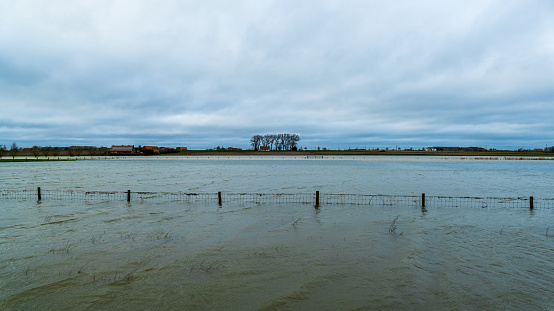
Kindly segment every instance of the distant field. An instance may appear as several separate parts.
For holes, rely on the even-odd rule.
[[[218,151],[190,150],[179,153],[171,154],[166,154],[173,156],[201,156],[199,155],[214,156],[218,155],[225,156],[247,156],[254,155],[261,156],[265,155],[270,156],[309,156],[313,155],[344,156],[366,156],[370,155],[379,156],[463,156],[484,156],[482,157],[499,156],[528,157],[554,157],[554,153],[550,153],[531,151],[488,151],[480,152],[458,151],[415,151],[373,150],[326,150],[290,151],[254,151],[250,150],[234,151]]]
[[[172,153],[160,154],[163,156],[311,156],[315,155],[322,156],[460,156],[483,157],[510,156],[508,157],[541,157],[554,158],[554,153],[550,153],[535,151],[436,151],[404,150],[400,151],[394,150],[317,150],[295,151],[264,151],[242,150],[234,150],[230,151],[226,150],[188,150],[177,153]],[[43,156],[39,156],[37,160],[30,152],[19,152],[16,157],[15,161],[23,162],[36,161],[67,161],[69,155],[65,152],[61,152],[59,156],[63,156],[65,158],[58,159],[52,156],[48,160]],[[104,155],[105,156],[159,156],[157,155],[146,155],[135,153],[136,154]],[[0,160],[0,162],[13,162],[11,156],[4,155]],[[90,154],[77,156],[82,159],[91,156]],[[96,154],[93,156],[101,156]]]

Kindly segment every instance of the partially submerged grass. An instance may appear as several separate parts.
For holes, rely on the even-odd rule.
[[[95,244],[101,241],[103,241],[102,238],[102,234],[97,235],[99,236],[93,235],[91,238],[92,245],[93,244]]]
[[[173,233],[172,235],[171,230],[170,230],[166,232],[164,231],[149,235],[148,238],[152,239],[153,240],[161,240],[168,241],[172,239],[173,237]]]
[[[74,246],[74,243],[71,243],[67,242],[65,246],[57,249],[53,249],[49,250],[49,253],[64,253],[69,254],[71,250]]]
[[[264,257],[277,256],[275,255],[283,250],[283,245],[274,245],[274,246],[256,249],[252,250],[248,253],[247,257]]]
[[[399,217],[399,215],[395,217],[389,227],[389,234],[395,233],[397,228],[396,223]]]
[[[135,273],[144,265],[140,264],[133,269],[127,273],[122,276],[120,275],[118,271],[115,271],[111,277],[111,275],[107,276],[103,272],[103,276],[95,274],[94,273],[91,277],[91,283],[99,282],[103,282],[105,284],[114,284],[118,282],[125,281],[130,281]],[[84,268],[84,266],[76,273],[78,274],[82,273],[82,268]]]
[[[82,266],[78,269],[77,274],[79,274],[83,273],[83,271],[84,267],[88,265],[90,262],[90,261],[88,262]]]
[[[130,240],[135,241],[138,235],[135,233],[131,233],[125,232],[120,234],[120,238],[124,240]]]
[[[130,280],[130,279],[135,272],[141,267],[141,265],[137,265],[137,267],[125,275],[122,279],[123,280]]]
[[[222,267],[222,265],[216,261],[217,262],[207,263],[205,258],[200,264],[199,266],[191,266],[189,270],[190,272],[194,272],[195,271],[208,273],[213,271],[217,269]]]

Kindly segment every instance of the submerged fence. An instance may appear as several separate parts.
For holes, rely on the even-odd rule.
[[[515,198],[497,197],[463,197],[443,196],[409,195],[374,195],[352,194],[329,194],[316,192],[312,193],[226,193],[222,192],[210,193],[160,192],[104,191],[57,190],[43,190],[39,187],[35,190],[0,190],[0,199],[31,200],[47,200],[51,201],[58,200],[88,201],[92,202],[115,201],[140,202],[151,202],[155,203],[176,201],[177,202],[213,202],[220,205],[234,203],[250,203],[259,204],[263,203],[284,204],[290,203],[295,204],[311,204],[317,206],[327,204],[388,206],[409,206],[425,208],[436,207],[453,207],[496,208],[500,207],[519,208],[554,208],[554,198],[519,197]]]

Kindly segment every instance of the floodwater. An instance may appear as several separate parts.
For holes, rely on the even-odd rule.
[[[326,204],[316,208],[309,204],[229,203],[220,207],[214,202],[79,202],[70,200],[42,201],[0,199],[0,310],[229,310],[233,309],[250,310],[431,310],[552,310],[554,306],[554,209],[433,207],[426,210],[407,206],[343,205]],[[450,159],[360,158],[351,159],[272,159],[102,160],[69,162],[0,164],[0,176],[3,189],[31,189],[40,185],[43,189],[126,190],[147,191],[302,192],[416,194],[423,192],[447,195],[529,195],[552,197],[548,176],[554,164],[550,161],[490,161]]]
[[[487,160],[453,157],[357,157],[325,157],[321,159],[308,159],[304,157],[197,157],[123,158],[111,160],[99,160],[64,162],[0,163],[1,189],[35,189],[39,187],[46,190],[123,191],[174,191],[208,193],[219,192],[274,193],[311,193],[318,191],[325,193],[356,194],[416,195],[420,194],[452,196],[554,197],[551,185],[551,174],[554,169],[554,161],[521,160]]]

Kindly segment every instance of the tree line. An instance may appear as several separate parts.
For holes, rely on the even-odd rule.
[[[265,149],[281,151],[297,151],[297,142],[300,141],[300,137],[296,134],[267,134],[265,135],[255,135],[251,138],[250,143],[252,147],[255,151],[261,150],[261,147],[266,147],[262,149]]]
[[[0,160],[4,155],[6,153],[8,153],[14,158],[14,160],[16,155],[19,150],[16,143],[12,143],[11,148],[9,149],[4,145],[0,145]]]
[[[29,153],[36,158],[43,156],[49,158],[50,156],[57,157],[62,153],[67,156],[74,157],[74,156],[79,157],[83,155],[87,155],[91,156],[96,155],[109,155],[109,148],[105,147],[98,148],[96,147],[81,147],[77,146],[67,147],[54,147],[48,146],[44,147],[36,146],[27,149],[27,153]],[[0,159],[7,154],[14,159],[17,154],[24,149],[18,147],[14,141],[10,148],[0,144]]]
[[[0,144],[0,159],[6,155],[8,155],[14,159],[19,154],[23,153],[26,155],[31,155],[36,158],[42,156],[49,158],[50,156],[57,157],[61,155],[72,157],[91,156],[106,156],[112,154],[110,148],[106,147],[82,146],[60,147],[55,147],[47,146],[43,147],[35,145],[31,148],[19,148],[15,142],[9,148],[4,145]],[[161,154],[170,153],[178,153],[181,151],[175,148],[161,147],[156,151],[138,146],[137,151],[146,155],[149,155],[157,153]]]

